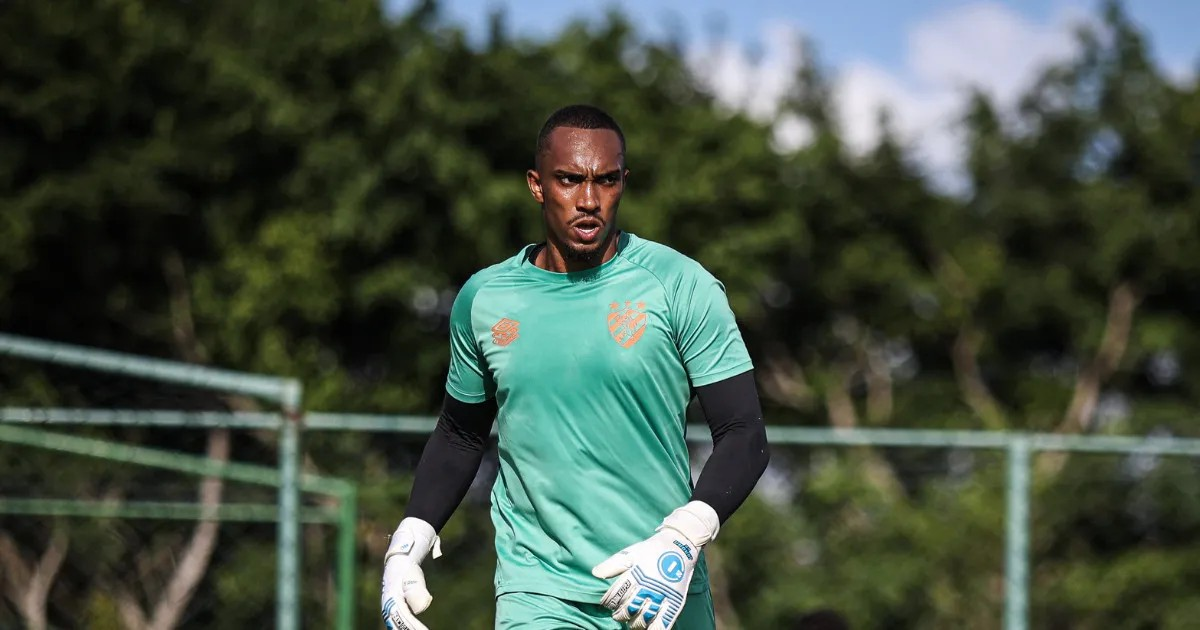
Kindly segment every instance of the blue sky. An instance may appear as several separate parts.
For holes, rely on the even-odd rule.
[[[835,65],[864,57],[886,66],[903,53],[906,31],[930,16],[967,5],[983,3],[960,0],[839,0],[829,1],[777,0],[607,0],[603,2],[572,2],[565,0],[440,0],[444,13],[453,21],[464,25],[475,34],[483,32],[490,9],[505,6],[510,27],[519,33],[536,36],[552,34],[570,19],[600,14],[614,5],[636,19],[652,35],[661,34],[668,18],[685,26],[691,35],[702,39],[714,20],[722,24],[729,39],[748,46],[760,42],[764,29],[786,22],[816,40],[824,59]],[[1194,67],[1200,52],[1200,2],[1192,0],[1126,0],[1126,11],[1149,33],[1161,60],[1175,66]],[[1035,22],[1045,24],[1067,11],[1094,12],[1100,3],[1094,0],[997,0],[993,1]],[[412,6],[412,0],[391,0],[394,7]]]
[[[625,12],[648,37],[659,37],[672,22],[684,29],[690,62],[697,76],[708,84],[724,106],[768,119],[774,116],[774,105],[793,75],[798,59],[793,42],[800,35],[815,43],[823,65],[832,72],[838,120],[851,147],[866,151],[878,138],[878,113],[886,107],[901,138],[939,181],[954,182],[961,147],[954,122],[959,117],[966,87],[983,89],[1003,109],[1011,106],[1045,64],[1069,57],[1075,51],[1072,27],[1082,19],[1094,19],[1102,3],[1098,0],[713,0],[602,0],[595,2],[572,2],[565,0],[439,0],[444,17],[478,36],[484,34],[491,9],[505,7],[508,26],[517,36],[551,36],[572,19],[601,15],[614,6]],[[1148,36],[1158,64],[1179,80],[1191,80],[1200,66],[1200,0],[1125,0],[1126,11]],[[785,147],[802,145],[809,135],[803,121],[775,121],[776,141]],[[414,0],[389,0],[394,10],[410,7]]]

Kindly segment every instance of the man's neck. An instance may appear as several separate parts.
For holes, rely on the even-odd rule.
[[[620,235],[620,229],[614,229],[608,236],[606,242],[597,256],[581,259],[564,255],[565,248],[556,243],[551,239],[547,239],[539,249],[534,258],[534,264],[540,268],[557,273],[571,273],[583,271],[597,267],[612,259],[616,253]]]

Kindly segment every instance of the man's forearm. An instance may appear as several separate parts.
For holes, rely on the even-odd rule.
[[[461,402],[447,395],[436,427],[427,443],[416,468],[414,483],[405,516],[419,518],[431,524],[439,532],[462,501],[476,475],[485,452],[496,410],[495,401],[474,404]]]
[[[692,499],[704,502],[714,508],[722,524],[737,510],[752,491],[766,468],[770,457],[761,407],[752,371],[719,382],[698,388],[696,392],[710,428],[713,439],[713,450],[702,471],[693,492]]]

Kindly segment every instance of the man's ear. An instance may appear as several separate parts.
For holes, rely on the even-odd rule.
[[[527,184],[532,195],[539,204],[544,204],[544,196],[539,173],[534,169],[529,169],[526,174],[527,178]]]

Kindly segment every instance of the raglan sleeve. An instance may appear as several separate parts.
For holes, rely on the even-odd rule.
[[[697,263],[692,262],[678,275],[672,307],[677,345],[693,388],[708,385],[751,370],[753,365],[723,284],[713,275]]]
[[[446,382],[446,392],[457,400],[466,403],[477,403],[486,401],[494,396],[494,386],[482,350],[474,331],[473,316],[479,295],[479,283],[475,277],[465,284],[456,297],[452,305],[449,326],[450,361]]]

